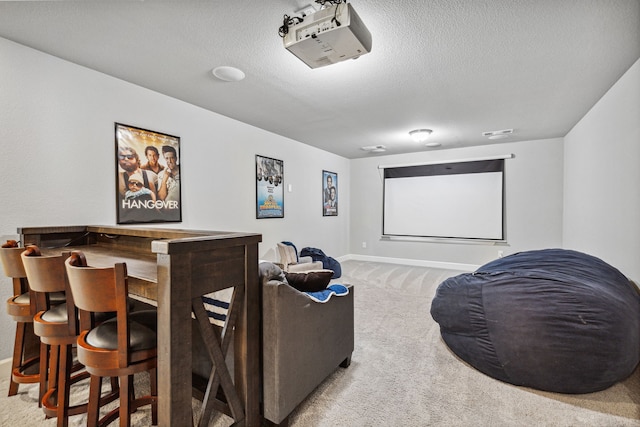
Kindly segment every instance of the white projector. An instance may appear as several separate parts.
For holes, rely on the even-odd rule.
[[[304,21],[290,27],[288,32],[283,39],[284,47],[291,52],[311,68],[316,68],[358,57],[371,51],[372,38],[370,33],[349,3],[340,3],[326,8],[304,17]]]

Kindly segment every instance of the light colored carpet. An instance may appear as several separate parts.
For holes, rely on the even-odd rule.
[[[604,391],[581,395],[563,395],[518,387],[495,380],[477,371],[456,357],[441,340],[438,327],[429,314],[431,300],[440,281],[461,272],[369,262],[348,261],[343,263],[343,277],[337,282],[354,284],[355,290],[355,348],[351,366],[346,369],[339,368],[300,405],[291,416],[291,427],[325,426],[556,426],[640,426],[640,374],[638,370],[628,379]],[[37,386],[21,386],[19,396],[6,398],[8,382],[4,374],[0,381],[0,426],[55,426],[55,420],[46,420],[36,405]],[[149,426],[150,417],[147,409],[134,414],[134,426]],[[210,425],[218,427],[231,425],[230,419],[224,416],[216,416]],[[84,416],[75,416],[70,419],[71,426],[84,425]],[[147,387],[147,380],[142,376],[136,380],[141,390]],[[77,390],[76,397],[87,391]],[[194,401],[196,412],[200,405]]]

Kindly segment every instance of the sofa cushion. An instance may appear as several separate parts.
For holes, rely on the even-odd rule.
[[[312,271],[295,273],[291,272],[285,272],[286,279],[289,285],[302,292],[316,292],[325,289],[329,283],[333,275],[333,270],[316,270]]]

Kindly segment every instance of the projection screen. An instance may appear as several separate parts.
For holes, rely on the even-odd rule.
[[[494,240],[504,240],[504,159],[487,160],[384,168],[383,209],[383,236],[425,237]]]

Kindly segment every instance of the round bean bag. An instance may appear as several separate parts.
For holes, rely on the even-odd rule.
[[[586,393],[602,390],[627,377],[633,372],[640,359],[640,296],[636,287],[621,272],[598,258],[580,252],[558,249],[549,249],[518,253],[486,264],[473,273],[466,273],[447,279],[439,285],[431,307],[431,316],[439,324],[443,340],[456,355],[480,371],[492,377],[512,384],[561,393]]]

